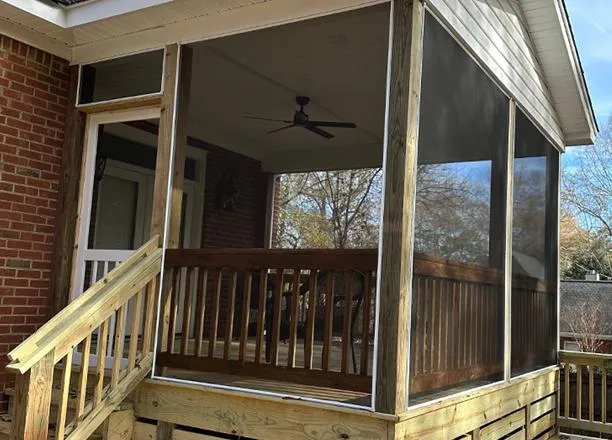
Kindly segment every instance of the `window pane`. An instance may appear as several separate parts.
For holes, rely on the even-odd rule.
[[[557,217],[559,154],[522,112],[518,111],[516,121],[516,138],[514,168],[512,255],[512,352],[511,364],[513,376],[556,363],[557,306],[556,291],[557,267]]]
[[[415,223],[415,244],[412,310],[410,385],[411,404],[501,379],[503,371],[503,239],[505,212],[504,208],[507,152],[508,99],[433,17],[428,14],[425,30]]]
[[[79,104],[84,104],[161,92],[164,50],[158,50],[125,57],[103,61],[82,66],[81,74]]]

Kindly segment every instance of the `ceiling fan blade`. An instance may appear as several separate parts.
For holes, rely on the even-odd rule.
[[[316,126],[309,123],[310,124],[303,125],[304,128],[315,133],[328,139],[332,138],[335,136],[334,135],[328,132],[321,129]]]
[[[290,124],[294,122],[290,120],[285,120],[277,119],[262,117],[246,115],[245,114],[244,118],[249,119],[259,120],[275,122],[282,122],[288,124]]]
[[[356,124],[352,123],[344,122],[322,121],[309,121],[309,124],[321,127],[327,127],[348,128],[357,128]]]
[[[295,126],[295,124],[291,124],[280,128],[268,131],[267,134],[270,134],[285,130],[291,128]]]

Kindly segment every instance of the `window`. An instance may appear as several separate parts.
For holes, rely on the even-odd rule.
[[[80,66],[81,70],[79,97],[79,104],[84,104],[157,93],[161,92],[164,52],[163,50],[149,52],[108,60]]]
[[[505,214],[505,197],[509,100],[435,19],[428,13],[425,24],[415,223],[415,245],[412,308],[410,403],[460,391],[467,388],[499,380],[503,377],[503,318],[504,294],[503,277]]]

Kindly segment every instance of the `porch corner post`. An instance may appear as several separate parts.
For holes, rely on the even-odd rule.
[[[393,0],[392,6],[388,95],[387,138],[385,165],[384,199],[380,264],[379,315],[376,381],[375,410],[383,413],[398,414],[406,409],[408,400],[410,325],[414,236],[414,220],[421,84],[424,24],[425,12],[423,0]]]

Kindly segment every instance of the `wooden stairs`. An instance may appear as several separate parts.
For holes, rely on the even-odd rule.
[[[162,251],[159,247],[159,236],[155,236],[128,259],[109,273],[61,311],[8,355],[10,360],[7,370],[16,374],[15,389],[9,390],[11,413],[9,440],[41,440],[49,438],[73,440],[91,438],[103,430],[108,418],[115,414],[118,407],[151,372],[153,355],[152,351],[156,312],[157,287],[161,269]],[[7,421],[3,421],[2,430],[5,436]]]

